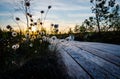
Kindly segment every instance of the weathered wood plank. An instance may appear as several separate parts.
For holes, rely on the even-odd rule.
[[[98,56],[99,57],[100,57],[118,66],[120,66],[120,58],[109,53],[106,53],[102,51],[95,49],[94,49],[90,47],[80,45],[78,46],[77,44],[77,48],[78,47],[93,54]]]
[[[102,45],[101,43],[92,43],[86,42],[88,43],[84,42],[69,42],[69,45],[72,45],[75,46],[73,45],[77,46],[82,49],[92,53],[93,54],[98,56],[108,61],[117,65],[118,66],[120,66],[120,58],[116,56],[113,54],[107,52],[107,53],[103,51],[101,51],[91,47],[92,44],[94,46],[95,44],[96,48],[99,44]],[[111,45],[110,43],[110,46],[115,46],[115,47],[119,48],[119,46],[117,45]],[[102,44],[104,45],[108,45],[109,47],[109,44]],[[112,48],[116,49],[114,47]],[[65,43],[65,45],[66,45],[66,44]]]
[[[105,52],[105,53],[110,53],[114,55],[120,57],[120,46],[109,46],[109,45],[105,45],[103,44],[103,45],[87,45],[88,47],[91,47],[99,50]],[[86,45],[85,46],[86,46]]]
[[[102,67],[101,67],[95,63],[87,59],[80,54],[79,55],[76,51],[72,50],[67,50],[69,49],[66,50],[66,49],[65,47],[64,50],[65,50],[68,52],[69,56],[70,54],[72,58],[73,57],[84,69],[86,69],[87,72],[93,76],[93,78],[98,79],[115,79],[117,78],[113,76],[109,73],[102,69]]]
[[[58,49],[61,49],[59,51],[66,66],[68,71],[68,74],[74,79],[91,79],[89,75],[75,62],[62,48],[62,47],[59,46]]]
[[[89,42],[85,43],[87,42],[81,42],[83,43],[79,42],[75,41],[76,42],[72,42],[76,45],[83,45],[88,47],[92,47],[101,51],[105,52],[106,53],[110,53],[118,57],[120,57],[120,45],[109,44],[101,43],[95,43]]]
[[[73,49],[76,49],[76,51],[78,54],[79,56],[79,54],[86,58],[86,59],[90,60],[95,63],[97,64],[110,73],[118,78],[120,78],[120,67],[117,66],[109,62],[104,60],[104,59],[97,57],[97,56],[92,54],[88,52],[75,47],[75,46],[70,47]],[[112,72],[111,73],[111,71],[112,71]]]

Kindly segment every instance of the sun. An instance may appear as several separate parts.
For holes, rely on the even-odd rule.
[[[37,31],[37,28],[36,27],[32,27],[32,31],[35,32]]]

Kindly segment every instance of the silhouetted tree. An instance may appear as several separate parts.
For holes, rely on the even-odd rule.
[[[77,24],[74,28],[74,32],[77,33],[81,32],[80,31],[80,26],[78,25]]]
[[[109,18],[108,19],[110,24],[109,28],[113,28],[114,31],[120,31],[120,13],[119,12],[120,8],[118,4],[116,5],[114,6],[116,7],[114,7],[109,15]]]
[[[82,25],[83,26],[86,28],[86,31],[93,32],[94,28],[94,27],[96,24],[96,22],[94,18],[93,17],[89,17],[89,19],[85,19],[85,20]]]
[[[80,31],[81,33],[85,33],[86,31],[86,30],[85,26],[81,25],[83,26],[80,26]]]
[[[95,13],[95,17],[97,25],[96,23],[96,25],[98,28],[99,33],[101,31],[101,27],[99,26],[103,26],[105,23],[106,25],[104,26],[107,26],[107,25],[110,26],[111,26],[111,22],[110,19],[111,19],[115,16],[116,16],[118,11],[116,10],[119,8],[118,4],[115,3],[115,0],[91,0],[89,1],[93,4],[92,8],[92,12]],[[113,9],[116,11],[111,11]],[[114,9],[115,8],[117,9]]]
[[[69,28],[68,34],[72,34],[73,32],[71,28]]]

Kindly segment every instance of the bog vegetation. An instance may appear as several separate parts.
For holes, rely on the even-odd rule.
[[[45,21],[47,17],[47,15],[52,7],[53,6],[49,5],[48,4],[47,11],[41,10],[43,11],[40,11],[41,18],[38,18],[36,22],[33,18],[32,12],[31,14],[30,12],[31,0],[23,0],[21,3],[23,8],[22,9],[26,17],[26,27],[27,29],[25,33],[22,32],[21,27],[19,23],[17,27],[19,27],[19,31],[15,31],[13,27],[12,26],[8,24],[6,27],[7,30],[1,30],[0,28],[0,79],[25,79],[23,78],[30,79],[65,79],[70,77],[66,74],[66,70],[64,65],[62,61],[59,60],[58,52],[49,50],[49,46],[51,45],[50,40],[49,40],[51,36],[56,35],[56,37],[61,38],[65,38],[70,35],[74,35],[75,36],[75,40],[82,41],[102,42],[109,43],[120,44],[120,9],[119,4],[116,3],[115,0],[90,0],[90,3],[94,5],[91,7],[91,11],[95,14],[95,17],[88,17],[90,18],[84,20],[82,24],[83,25],[76,25],[74,29],[69,29],[68,33],[64,34],[59,33],[59,24],[51,24],[52,30],[51,28],[51,33],[49,36],[46,32],[46,30],[44,27]],[[15,17],[15,23],[18,23],[22,20],[20,17]],[[35,32],[34,28],[36,28]]]
[[[69,76],[67,76],[65,68],[63,63],[58,59],[60,59],[58,55],[57,51],[53,50],[49,50],[49,48],[51,44],[49,36],[46,32],[45,28],[43,26],[47,17],[47,14],[52,7],[51,5],[48,5],[46,13],[44,10],[40,11],[41,16],[36,22],[33,18],[33,15],[29,11],[31,5],[31,0],[24,0],[20,3],[22,3],[22,10],[24,13],[26,17],[26,27],[27,29],[25,33],[22,32],[21,27],[19,24],[20,20],[21,21],[23,20],[19,17],[15,17],[15,24],[16,22],[18,26],[16,27],[19,27],[19,31],[14,30],[14,29],[11,25],[7,25],[6,28],[8,30],[1,30],[0,28],[0,79],[41,79],[64,79]],[[53,32],[58,32],[58,25],[56,24],[52,24],[53,28]],[[38,29],[33,29],[35,28],[40,28]],[[45,15],[43,18],[43,14]]]

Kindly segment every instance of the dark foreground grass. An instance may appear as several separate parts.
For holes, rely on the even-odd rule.
[[[12,44],[10,40],[9,39],[10,45],[9,49],[7,46],[9,44],[4,45],[3,46],[1,42],[0,55],[0,79],[70,79],[70,78],[67,73],[66,68],[61,58],[60,54],[56,51],[50,51],[48,47],[49,45],[49,43],[48,42],[44,42],[40,43],[39,39],[37,39],[32,42],[33,41],[27,42],[22,42],[20,45],[19,49],[15,50],[11,49],[11,45],[12,46],[14,42]],[[33,45],[32,47],[28,46],[32,43]],[[8,42],[6,41],[2,42],[3,42],[3,44]],[[13,62],[14,60],[14,64]]]
[[[60,59],[58,63],[58,59],[56,55],[52,53],[53,54],[48,54],[48,55],[35,58],[32,59],[27,62],[21,67],[18,69],[14,71],[11,71],[4,73],[1,74],[1,78],[0,79],[69,79],[68,75],[67,75],[65,67],[61,60]]]

